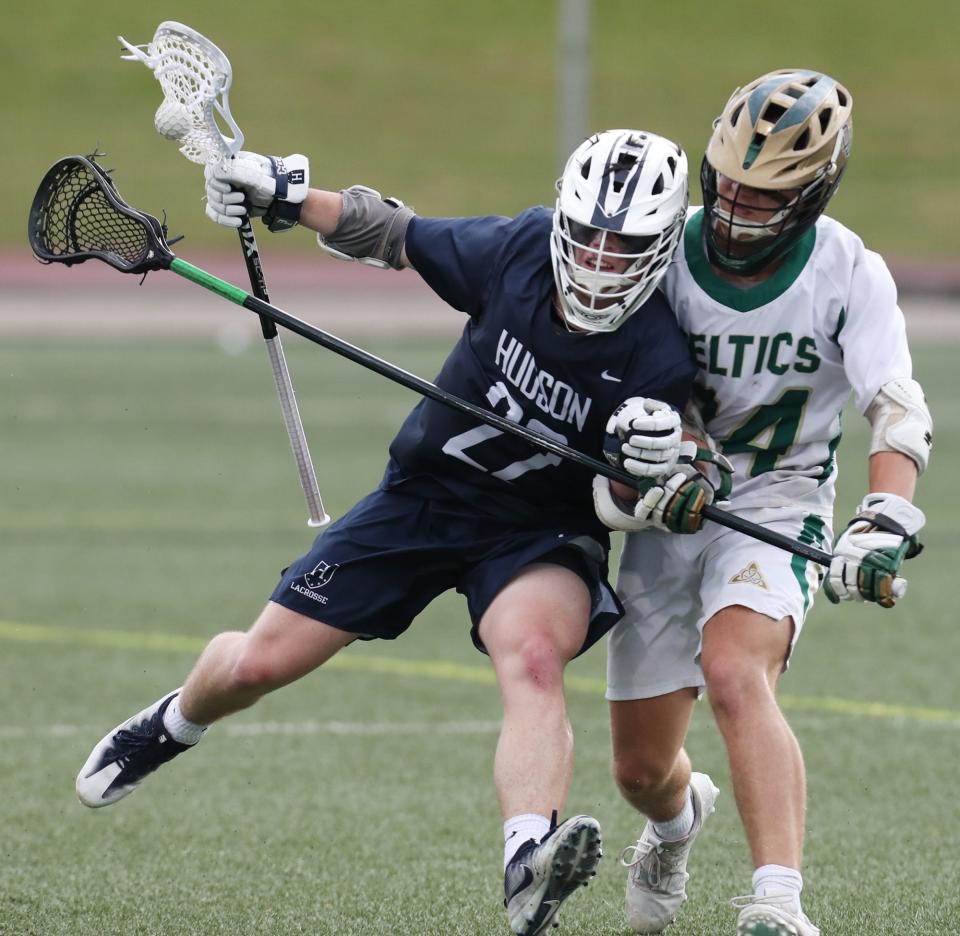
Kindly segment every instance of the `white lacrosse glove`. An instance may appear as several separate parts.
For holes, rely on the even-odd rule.
[[[648,478],[663,478],[672,472],[679,456],[682,435],[680,415],[666,403],[657,400],[635,397],[626,400],[616,409],[607,422],[603,451],[607,459],[614,467],[621,468],[634,476]]]
[[[629,532],[652,528],[678,533],[695,533],[701,528],[704,520],[702,511],[705,506],[725,499],[730,492],[733,468],[729,461],[720,453],[701,448],[691,441],[683,441],[675,472],[665,480],[650,483],[635,502],[629,503],[618,497],[611,488],[609,480],[603,476],[595,476],[593,483],[594,506],[598,517],[608,528]],[[708,471],[710,466],[715,466],[714,478],[701,471],[699,465]]]
[[[298,223],[303,203],[309,191],[309,162],[306,156],[296,154],[282,158],[242,151],[218,164],[205,166],[206,199],[206,215],[217,223],[228,227],[239,228],[245,216],[261,217],[271,232],[289,231]]]
[[[923,547],[916,536],[925,524],[924,513],[903,497],[894,494],[872,493],[867,495],[857,509],[857,514],[837,540],[832,561],[823,586],[827,598],[834,603],[845,601],[872,601],[887,609],[906,593],[907,581],[897,575],[902,562],[919,554]]]

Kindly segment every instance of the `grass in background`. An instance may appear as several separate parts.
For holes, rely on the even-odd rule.
[[[485,659],[470,648],[465,607],[456,595],[436,602],[402,640],[353,646],[334,664],[216,728],[197,752],[178,760],[127,802],[101,811],[86,811],[73,799],[73,776],[102,732],[181,681],[205,639],[220,629],[248,627],[286,564],[310,544],[295,472],[262,348],[229,358],[211,345],[93,341],[68,344],[9,340],[0,350],[0,569],[0,785],[0,933],[4,936],[310,934],[418,936],[505,933],[500,874],[500,825],[490,777],[500,706]],[[901,933],[923,936],[955,932],[960,915],[953,830],[960,819],[953,789],[960,713],[955,667],[955,619],[948,589],[960,555],[960,521],[950,471],[960,447],[955,401],[955,348],[917,348],[914,360],[937,420],[937,448],[918,501],[929,514],[923,558],[909,564],[910,596],[896,611],[818,603],[782,689],[810,769],[807,899],[810,914],[832,936]],[[286,348],[328,509],[336,517],[377,483],[390,437],[416,397],[353,365],[291,337]],[[607,851],[596,883],[570,901],[561,917],[564,934],[624,933],[619,850],[638,834],[637,822],[611,782],[601,649],[571,665],[570,703],[578,747],[570,810],[595,813],[606,831]],[[732,932],[731,896],[749,890],[749,861],[735,812],[722,747],[705,705],[696,717],[689,749],[724,789],[718,812],[692,858],[691,898],[674,930],[677,936]],[[851,412],[845,423],[838,522],[853,509],[864,485],[865,424]],[[428,378],[435,373],[446,346],[379,342],[370,349]]]
[[[104,0],[93,10],[57,1],[20,12],[16,29],[0,33],[0,83],[10,90],[0,107],[4,125],[15,129],[16,144],[8,155],[9,204],[0,221],[0,244],[22,248],[29,201],[46,167],[67,153],[104,149],[127,199],[155,215],[166,207],[174,230],[188,232],[192,245],[223,245],[223,234],[202,219],[200,173],[154,132],[151,118],[160,101],[160,86],[141,64],[121,62],[118,32],[133,42],[148,42],[161,18],[180,19],[211,37],[229,55],[235,71],[231,105],[252,150],[275,153],[304,152],[312,157],[314,185],[336,189],[359,181],[398,195],[425,214],[515,213],[531,204],[551,203],[557,173],[557,0],[449,4],[438,0],[345,4],[322,0],[290,0],[279,17],[255,3],[236,0],[225,17],[219,9],[173,0],[161,8]],[[877,1],[866,16],[860,0],[822,0],[763,8],[738,0],[721,5],[604,0],[592,3],[591,112],[584,117],[588,132],[608,126],[640,126],[671,136],[687,148],[694,176],[713,121],[733,88],[775,67],[822,68],[846,84],[855,98],[855,153],[832,212],[883,253],[914,258],[957,257],[958,243],[953,207],[960,201],[960,116],[951,91],[960,84],[960,66],[955,50],[960,8],[949,0]]]

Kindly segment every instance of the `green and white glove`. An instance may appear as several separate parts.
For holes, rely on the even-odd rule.
[[[924,513],[900,495],[872,492],[860,503],[856,515],[835,543],[833,558],[823,586],[827,598],[834,603],[845,601],[871,601],[889,609],[906,593],[907,581],[898,575],[902,562],[919,554],[923,548],[917,537],[925,522]]]
[[[722,454],[698,447],[693,441],[683,441],[680,445],[680,456],[672,474],[659,481],[647,480],[636,501],[628,504],[615,495],[606,476],[596,476],[593,483],[594,503],[597,516],[611,529],[630,532],[653,528],[675,533],[695,533],[702,527],[704,518],[702,512],[705,506],[725,499],[730,493],[733,467]],[[701,466],[709,472],[709,476],[700,470]]]
[[[702,512],[705,506],[725,500],[731,491],[733,466],[722,454],[697,446],[695,442],[687,440],[681,443],[679,456],[675,471],[671,476],[654,484],[641,494],[634,510],[636,520],[649,520],[654,527],[682,534],[696,533],[702,527],[704,520]],[[709,465],[715,469],[708,476]]]

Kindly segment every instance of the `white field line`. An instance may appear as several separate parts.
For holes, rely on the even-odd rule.
[[[217,727],[217,733],[235,737],[286,736],[333,736],[356,737],[411,735],[492,735],[500,731],[500,721],[395,722],[385,723],[304,720],[287,722],[277,721],[228,723]],[[42,738],[70,738],[78,736],[92,737],[103,730],[103,726],[59,724],[37,726],[11,725],[0,726],[0,741],[10,741]]]
[[[0,620],[0,641],[155,652],[196,654],[205,646],[206,640],[188,635],[100,630],[30,624]],[[838,697],[781,694],[778,699],[785,710],[806,713],[841,716],[960,728],[960,711],[956,710],[849,699]],[[440,660],[415,660],[372,656],[362,647],[359,652],[341,653],[325,664],[325,668],[373,674],[495,686],[495,677],[491,667]],[[568,675],[565,682],[568,692],[602,697],[606,685],[603,679]]]
[[[297,737],[330,737],[364,739],[373,737],[494,736],[500,732],[501,721],[354,722],[338,720],[322,721],[308,719],[285,721],[272,720],[260,722],[228,721],[215,727],[216,735],[234,738]],[[61,724],[19,725],[0,725],[0,742],[9,743],[23,741],[70,739],[80,737],[91,739],[104,732],[104,725]],[[836,731],[836,714],[850,715],[846,713],[821,714],[802,711],[792,713],[790,721],[793,728],[806,734],[818,731],[831,732]],[[960,728],[960,723],[924,722],[902,717],[892,717],[889,722],[895,727],[901,727],[911,732]],[[694,736],[712,729],[712,722],[707,718],[697,718],[691,725],[689,734]],[[577,721],[578,729],[603,730],[607,724],[606,717],[585,723],[581,717]]]

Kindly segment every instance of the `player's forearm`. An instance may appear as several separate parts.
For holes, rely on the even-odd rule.
[[[913,500],[918,474],[917,466],[911,458],[898,452],[888,451],[880,451],[870,456],[868,464],[869,491],[896,494],[909,500]]]
[[[345,211],[344,193],[310,189],[302,207],[299,221],[300,225],[318,233],[334,250],[328,250],[340,259],[359,259],[377,266],[391,265],[397,270],[410,265],[402,241],[406,228],[406,223],[399,227],[395,242],[381,238],[381,234],[392,225],[391,213],[401,209],[409,215],[413,214],[400,203],[381,199],[379,193],[361,186],[356,186],[345,190],[348,200]],[[371,215],[368,207],[365,214],[357,209],[356,198],[375,199],[375,204],[388,213]],[[368,254],[356,243],[358,234],[364,236],[366,249],[373,250],[375,243],[382,252],[367,261]],[[346,236],[346,242],[328,241],[335,237]],[[348,230],[342,231],[344,224]]]
[[[332,234],[336,228],[339,221],[343,205],[342,195],[338,192],[333,192],[311,188],[303,204],[300,217],[300,224],[326,237]]]

